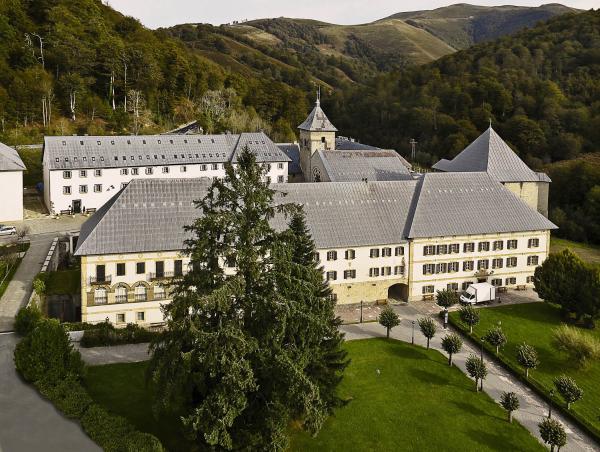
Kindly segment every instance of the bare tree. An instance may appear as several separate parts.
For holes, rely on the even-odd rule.
[[[69,102],[72,120],[76,122],[76,100],[77,92],[76,88],[72,87],[69,93]]]
[[[43,69],[45,69],[44,48],[44,38],[40,35],[36,33],[25,33],[25,39],[27,46],[31,48],[33,56],[36,57],[35,52],[33,43],[32,36],[38,38],[39,46],[40,56],[36,58],[40,61]]]
[[[146,107],[145,100],[141,91],[133,89],[129,91],[130,105],[129,111],[133,116],[134,128],[134,132],[137,136],[141,127],[141,117]]]

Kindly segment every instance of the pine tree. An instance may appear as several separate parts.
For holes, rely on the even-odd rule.
[[[335,407],[343,405],[344,401],[337,396],[336,389],[341,380],[343,370],[348,366],[347,352],[342,348],[344,335],[338,330],[342,320],[335,315],[331,289],[323,277],[323,270],[315,257],[317,251],[305,221],[305,217],[300,207],[292,213],[289,225],[289,229],[282,234],[274,255],[281,257],[275,261],[278,272],[278,288],[283,297],[289,300],[291,310],[286,332],[286,344],[296,352],[295,359],[302,363],[309,379],[317,385],[322,403],[322,411],[318,418],[321,422]],[[306,428],[314,433],[321,427],[318,423],[313,425],[305,423]]]
[[[196,203],[201,215],[187,230],[192,237],[186,241],[186,251],[190,258],[190,271],[173,285],[173,302],[164,308],[168,329],[153,343],[149,374],[157,388],[157,409],[172,409],[182,413],[183,423],[200,444],[223,449],[284,450],[288,446],[287,431],[290,422],[299,418],[312,433],[317,432],[336,399],[334,393],[345,363],[335,317],[321,273],[317,280],[314,260],[311,267],[302,264],[310,254],[308,243],[300,233],[298,246],[284,246],[292,232],[278,233],[270,226],[276,215],[291,213],[293,209],[287,204],[275,202],[277,195],[265,180],[265,168],[258,165],[254,155],[246,149],[239,156],[236,169],[228,163],[225,179],[213,181],[204,198]],[[223,269],[225,262],[236,265],[235,275],[226,274]],[[318,343],[323,344],[319,355]]]

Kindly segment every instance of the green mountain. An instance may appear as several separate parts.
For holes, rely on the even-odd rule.
[[[476,43],[512,33],[557,15],[575,11],[570,8],[555,4],[532,8],[507,6],[487,7],[459,4],[434,10],[401,13],[370,23],[358,25],[338,25],[313,20],[284,18],[264,19],[215,27],[212,30],[276,58],[297,61],[330,85],[336,86],[345,81],[364,82],[378,72],[401,69],[408,66],[427,63]]]
[[[0,4],[0,140],[11,143],[41,141],[42,134],[94,134],[163,131],[190,120],[200,119],[206,131],[212,132],[266,129],[277,139],[288,140],[294,138],[295,126],[303,120],[310,105],[307,94],[313,92],[314,80],[307,72],[292,68],[287,74],[285,64],[270,58],[259,69],[236,63],[219,43],[226,39],[207,31],[206,35],[213,43],[209,53],[197,52],[164,31],[153,31],[145,28],[134,18],[124,16],[97,0],[2,0]]]
[[[379,76],[365,86],[353,86],[323,99],[323,107],[334,124],[346,134],[378,146],[395,149],[405,156],[410,154],[410,139],[417,140],[417,162],[426,167],[443,158],[453,158],[492,123],[494,128],[530,166],[543,171],[552,162],[577,159],[581,154],[600,153],[600,14],[600,10],[582,13],[561,15],[520,33],[470,47],[429,64]],[[573,197],[551,193],[551,199],[556,199],[550,218],[565,226],[571,212],[578,212],[577,220],[570,220],[570,238],[599,242],[597,215],[600,195],[598,159],[586,159],[589,169],[583,170],[579,165],[569,166],[572,171],[551,172],[553,180],[552,189],[572,190]]]

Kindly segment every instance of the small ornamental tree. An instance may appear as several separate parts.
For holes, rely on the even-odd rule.
[[[483,387],[483,381],[487,375],[487,367],[484,361],[472,354],[466,359],[466,368],[468,373],[471,377],[475,379],[476,388],[476,392],[480,391],[479,390],[479,381],[482,381],[481,387]]]
[[[519,364],[525,368],[526,378],[528,378],[530,369],[535,369],[539,364],[539,360],[537,352],[534,347],[524,343],[517,347],[517,360]]]
[[[512,423],[513,412],[520,408],[520,404],[519,400],[517,396],[514,392],[503,392],[501,396],[500,403],[503,408],[507,411],[508,415],[508,421]]]
[[[460,337],[456,333],[452,333],[445,336],[442,340],[442,347],[449,357],[448,362],[451,367],[452,361],[453,355],[457,353],[461,350],[463,343]]]
[[[539,425],[540,436],[545,443],[550,445],[550,451],[554,452],[555,448],[558,452],[561,447],[565,446],[567,442],[567,436],[563,426],[559,421],[554,418],[545,418]]]
[[[430,340],[436,335],[437,329],[435,322],[429,317],[423,317],[418,320],[418,322],[421,332],[427,339],[427,350],[430,346]]]
[[[505,346],[507,339],[500,326],[498,326],[489,330],[483,337],[484,340],[496,348],[496,356],[499,352],[499,348]]]
[[[561,375],[560,377],[556,377],[553,381],[556,388],[558,392],[567,403],[567,409],[570,410],[571,404],[579,400],[583,397],[583,391],[576,383],[573,379],[565,375]]]
[[[386,306],[382,311],[379,316],[378,320],[381,325],[386,328],[386,337],[389,338],[391,329],[400,324],[400,319],[391,306]]]
[[[473,327],[479,323],[480,319],[480,315],[477,309],[471,306],[463,306],[459,311],[460,318],[463,323],[469,325],[471,335],[473,332]]]
[[[452,306],[458,303],[459,300],[458,293],[450,290],[445,289],[443,290],[438,290],[436,296],[436,301],[437,305],[443,308],[447,309]]]

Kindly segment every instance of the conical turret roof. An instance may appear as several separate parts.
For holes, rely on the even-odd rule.
[[[333,132],[337,132],[337,129],[330,121],[325,114],[321,107],[319,98],[318,97],[314,108],[307,118],[303,123],[298,126],[298,129],[308,131]]]
[[[540,177],[522,161],[501,137],[490,126],[487,130],[468,146],[452,160],[443,159],[436,163],[432,168],[446,172],[485,172],[501,182],[518,182],[539,181]]]

